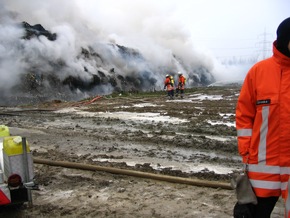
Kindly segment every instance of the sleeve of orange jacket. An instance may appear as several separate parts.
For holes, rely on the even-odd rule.
[[[247,75],[244,81],[237,104],[236,111],[236,125],[238,140],[238,147],[239,153],[243,158],[244,163],[246,160],[246,156],[248,155],[251,141],[253,125],[256,113],[256,107],[255,105],[256,101],[256,97],[254,85],[254,74],[255,76],[253,67]]]

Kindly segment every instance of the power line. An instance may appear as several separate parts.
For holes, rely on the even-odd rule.
[[[265,29],[263,34],[259,35],[263,37],[264,38],[257,43],[258,44],[262,45],[261,46],[259,50],[257,51],[262,52],[262,55],[263,59],[267,58],[269,51],[271,51],[270,46],[272,42],[273,41],[270,41],[266,38],[272,34],[266,32],[266,29]]]
[[[198,41],[233,41],[231,40],[238,41],[254,41],[257,39],[255,38],[214,38],[216,37],[208,38],[199,38],[193,37],[193,39],[195,42]]]
[[[209,48],[213,50],[219,50],[221,49],[226,50],[224,49],[229,50],[241,50],[250,49],[254,49],[257,47],[247,47],[233,48],[219,47],[221,48]]]

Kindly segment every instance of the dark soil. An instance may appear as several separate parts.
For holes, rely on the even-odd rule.
[[[93,102],[88,99],[81,102],[62,102],[57,100],[36,105],[30,105],[15,107],[0,107],[1,124],[9,126],[12,135],[19,135],[27,138],[34,158],[58,161],[65,161],[131,170],[161,175],[165,175],[228,184],[235,173],[241,170],[241,161],[237,150],[236,131],[234,126],[235,116],[235,107],[240,87],[212,87],[187,90],[184,99],[167,100],[165,93],[150,93],[104,96]],[[32,191],[33,197],[33,207],[26,203],[16,209],[0,209],[0,216],[23,217],[219,217],[232,217],[232,210],[236,200],[234,191],[221,188],[214,188],[167,182],[156,180],[110,173],[102,171],[88,171],[51,166],[34,163],[36,179],[40,189]],[[273,217],[283,217],[283,205],[280,200],[273,213]]]

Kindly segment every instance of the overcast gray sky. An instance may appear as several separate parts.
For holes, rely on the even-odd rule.
[[[0,0],[0,11],[12,11],[17,21],[26,21],[32,25],[40,23],[48,30],[59,34],[59,45],[51,45],[51,49],[46,48],[38,51],[51,51],[51,57],[57,57],[56,53],[74,62],[73,50],[76,54],[81,47],[86,47],[97,42],[110,42],[133,48],[138,49],[151,64],[158,66],[167,66],[171,64],[171,57],[175,55],[181,58],[183,62],[193,66],[206,65],[215,76],[217,80],[221,80],[233,78],[243,78],[251,65],[235,66],[228,66],[221,64],[221,60],[228,59],[233,57],[246,59],[255,58],[261,59],[272,55],[272,44],[276,37],[276,30],[278,26],[285,18],[290,17],[290,0],[284,0],[40,0]]]
[[[186,8],[184,4],[179,4],[180,9],[178,11],[179,14],[186,13],[186,18],[184,19],[191,32],[195,43],[204,45],[214,52],[217,57],[227,57],[232,55],[245,57],[261,53],[266,49],[268,56],[272,48],[272,43],[276,36],[275,34],[277,27],[281,21],[290,16],[290,1],[286,0],[220,0],[216,1],[212,0],[202,0],[198,1],[191,1]]]
[[[290,16],[290,0],[182,0],[97,0],[77,0],[84,13],[103,27],[103,31],[105,31],[117,40],[122,40],[127,41],[121,36],[131,35],[130,40],[132,40],[132,35],[149,32],[148,30],[157,32],[166,30],[169,37],[174,37],[174,31],[181,31],[188,37],[192,39],[195,46],[201,49],[207,49],[211,52],[218,58],[226,58],[234,56],[247,58],[253,55],[263,57],[264,55],[269,56],[272,50],[272,43],[276,36],[275,34],[277,27],[281,21]]]
[[[147,41],[153,38],[161,40],[162,37],[172,41],[177,40],[192,44],[195,48],[210,52],[217,58],[226,58],[234,56],[247,58],[253,55],[257,56],[270,55],[272,48],[272,43],[276,36],[275,34],[277,27],[282,20],[290,16],[290,0],[45,0],[40,1],[30,0],[2,0],[7,7],[21,13],[21,16],[29,22],[40,22],[45,26],[54,26],[56,23],[65,22],[75,23],[81,20],[105,40],[109,39],[121,44],[139,47],[138,43],[144,44]]]

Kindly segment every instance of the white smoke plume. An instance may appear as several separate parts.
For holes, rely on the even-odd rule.
[[[61,82],[69,76],[78,77],[85,81],[102,72],[105,76],[116,72],[125,78],[129,75],[136,78],[136,83],[141,85],[140,89],[153,88],[162,88],[165,74],[170,73],[176,75],[178,71],[183,72],[193,86],[199,80],[213,81],[215,75],[220,75],[221,68],[217,66],[216,60],[207,52],[201,51],[191,39],[189,30],[185,28],[181,20],[175,19],[175,4],[161,4],[166,1],[122,0],[118,1],[108,0],[85,0],[51,0],[47,1],[29,0],[2,0],[0,12],[1,17],[0,26],[0,71],[1,75],[0,86],[9,89],[21,81],[20,75],[34,70],[42,74],[54,74]],[[54,42],[43,36],[26,40],[20,38],[26,33],[19,25],[23,20],[32,25],[40,24],[47,30],[58,35]],[[106,92],[113,90],[109,82],[94,90]],[[95,54],[102,54],[90,58],[80,55],[84,49]],[[123,47],[132,49],[130,55],[119,52]]]

